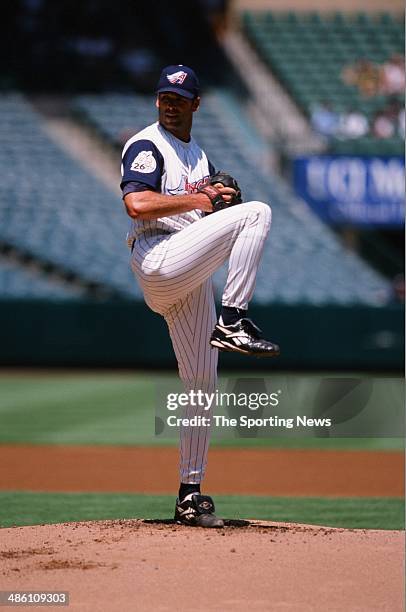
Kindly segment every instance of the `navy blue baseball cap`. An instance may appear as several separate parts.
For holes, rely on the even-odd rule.
[[[158,83],[156,93],[169,92],[173,92],[187,98],[192,99],[199,96],[200,88],[199,81],[194,71],[189,67],[180,64],[178,65],[170,65],[162,70]]]

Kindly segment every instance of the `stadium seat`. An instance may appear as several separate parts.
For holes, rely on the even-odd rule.
[[[0,179],[0,241],[36,259],[39,264],[56,266],[62,274],[70,274],[85,283],[97,282],[114,292],[130,297],[140,296],[140,292],[133,280],[128,265],[128,251],[125,245],[127,220],[121,206],[117,214],[118,200],[106,190],[103,185],[53,143],[42,128],[40,118],[20,94],[5,94],[0,97],[0,132],[7,132],[9,125],[13,125],[14,135],[7,138],[5,146],[0,149],[0,162],[3,170]],[[111,271],[118,259],[127,273],[127,282],[116,281]],[[116,251],[111,259],[109,246],[114,241]]]
[[[25,264],[0,255],[0,295],[2,299],[13,299],[38,298],[52,300],[68,300],[79,299],[84,296],[84,290],[67,283],[60,280],[51,279],[47,274],[36,269],[30,264]]]
[[[2,170],[0,177],[0,241],[28,255],[42,265],[48,264],[84,283],[96,283],[119,296],[140,298],[141,294],[128,266],[128,252],[125,242],[127,220],[119,201],[77,162],[69,157],[51,141],[41,127],[41,120],[21,94],[0,96],[0,132],[8,133],[7,145],[0,150]],[[215,167],[227,170],[239,178],[245,200],[257,200],[269,203],[273,211],[273,225],[258,278],[255,300],[261,303],[278,302],[289,304],[301,303],[380,304],[389,291],[387,282],[354,254],[347,254],[332,232],[319,221],[303,202],[297,200],[288,186],[265,166],[261,138],[244,119],[238,104],[224,92],[214,91],[206,93],[194,126],[195,137],[207,152]],[[72,101],[75,112],[114,146],[121,147],[124,139],[132,132],[157,119],[152,96],[104,94],[77,97]],[[22,284],[13,288],[7,279],[3,283],[7,294],[14,291],[20,296]],[[215,282],[218,289],[223,286],[225,269],[216,273]],[[26,282],[28,294],[33,283]]]
[[[262,59],[269,67],[306,114],[310,114],[312,106],[328,99],[339,113],[355,107],[362,108],[370,120],[376,109],[385,105],[385,100],[377,96],[370,100],[364,97],[356,87],[348,87],[341,78],[342,69],[362,58],[367,58],[374,62],[382,64],[394,53],[404,54],[404,30],[402,21],[387,13],[381,13],[376,19],[364,12],[359,12],[353,15],[338,12],[328,15],[315,12],[305,13],[274,13],[269,11],[252,13],[245,12],[242,19],[242,25],[248,38]],[[363,152],[374,150],[374,154],[383,154],[389,147],[384,141],[371,139]],[[403,146],[399,137],[397,146],[391,145],[396,154],[402,154]],[[311,80],[309,76],[310,71],[314,74]]]

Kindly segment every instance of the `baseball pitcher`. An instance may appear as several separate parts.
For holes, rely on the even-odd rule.
[[[247,316],[248,305],[253,294],[256,276],[264,245],[271,223],[271,210],[268,205],[257,201],[243,202],[240,189],[235,179],[225,173],[216,173],[205,153],[191,137],[193,116],[200,104],[199,82],[193,70],[185,65],[171,65],[162,70],[157,89],[158,121],[142,130],[129,139],[123,149],[121,186],[126,210],[131,219],[129,242],[131,249],[131,267],[144,295],[147,305],[165,318],[178,364],[179,374],[186,391],[195,390],[211,393],[216,389],[218,350],[265,357],[278,356],[279,346],[262,338],[260,330]],[[215,509],[212,498],[201,494],[200,487],[206,469],[210,427],[181,427],[180,438],[180,486],[175,509],[175,521],[186,525],[221,528],[225,523],[214,514]],[[228,274],[222,297],[221,313],[217,321],[211,278],[212,274],[228,259]],[[185,409],[185,419],[204,413],[203,408],[191,405]]]

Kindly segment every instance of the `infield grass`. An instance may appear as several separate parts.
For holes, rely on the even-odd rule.
[[[322,498],[264,497],[219,495],[215,497],[217,514],[226,518],[243,519],[254,519],[311,524],[348,528],[404,530],[404,503],[402,499],[394,498]],[[174,496],[160,495],[127,494],[53,493],[14,492],[0,492],[0,526],[5,527],[77,521],[131,518],[149,518],[162,519],[173,518]]]

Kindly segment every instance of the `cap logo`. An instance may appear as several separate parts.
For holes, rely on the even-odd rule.
[[[166,75],[167,78],[170,83],[175,84],[182,84],[187,76],[187,73],[183,71],[179,71],[172,74]]]

